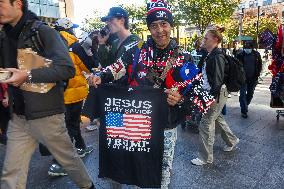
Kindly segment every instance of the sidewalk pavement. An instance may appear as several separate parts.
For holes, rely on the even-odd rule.
[[[228,100],[226,120],[235,134],[240,138],[240,142],[236,150],[232,152],[223,152],[222,149],[224,145],[220,135],[216,134],[216,139],[214,147],[214,161],[212,165],[206,165],[201,167],[193,166],[190,162],[191,159],[196,157],[198,153],[198,135],[191,133],[187,128],[184,130],[178,127],[178,137],[173,168],[173,172],[170,189],[233,189],[242,189],[246,188],[253,189],[278,189],[283,188],[284,184],[284,117],[281,116],[277,123],[275,109],[269,108],[270,93],[268,88],[272,78],[266,77],[262,83],[257,86],[253,100],[249,108],[248,119],[242,119],[238,101],[238,96],[235,94]],[[52,158],[48,157],[41,157],[37,150],[31,162],[30,167],[27,189],[71,189],[76,188],[75,184],[67,177],[52,178],[47,176],[47,171],[51,163]],[[110,187],[107,182],[97,178],[98,172],[98,131],[86,133],[82,131],[88,144],[94,144],[95,150],[88,156],[83,159],[98,189],[109,189]],[[0,168],[2,168],[5,150],[5,146],[0,146]]]

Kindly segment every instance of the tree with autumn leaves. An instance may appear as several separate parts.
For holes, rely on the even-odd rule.
[[[176,27],[179,32],[178,28],[181,26],[196,26],[200,31],[203,36],[205,31],[208,26],[216,24],[224,25],[226,29],[224,34],[227,42],[231,42],[238,36],[239,28],[239,20],[232,17],[233,14],[240,2],[240,0],[168,0],[169,4],[172,5],[172,10],[174,17],[175,29]],[[147,31],[146,20],[146,5],[125,4],[126,5],[120,5],[128,11],[129,15],[130,28],[131,32],[139,35],[145,40],[146,36],[143,36],[144,31]],[[253,37],[255,40],[257,35],[256,28],[257,16],[255,13],[247,11],[243,19],[243,35],[247,35]],[[274,16],[270,15],[264,15],[259,18],[259,33],[267,28],[274,32],[276,29],[279,22],[278,18]],[[85,20],[85,22],[83,30],[87,31],[91,31],[93,29],[99,29],[105,24],[100,21],[101,14],[95,12],[93,16]],[[179,33],[177,31],[177,37],[179,37]],[[147,2],[144,0],[145,4]]]
[[[200,30],[201,34],[203,34],[207,27],[210,25],[217,23],[221,23],[232,16],[233,13],[240,2],[240,0],[178,0],[178,2],[179,10],[184,14],[183,18],[189,26],[190,25],[194,25]]]
[[[274,13],[270,14],[266,14],[260,15],[259,20],[259,25],[258,34],[257,31],[257,13],[252,11],[246,11],[243,17],[242,28],[242,35],[249,36],[256,40],[258,35],[265,30],[268,29],[274,33],[276,33],[277,29],[277,25],[278,26],[280,22],[278,16]],[[227,21],[223,23],[226,29],[224,33],[226,40],[227,44],[235,40],[234,39],[239,35],[239,20],[237,19],[228,19]]]
[[[221,21],[231,16],[234,10],[240,1],[238,0],[182,0],[167,0],[172,6],[172,11],[174,15],[175,22],[175,26],[186,25],[194,25],[198,27],[202,34],[208,25]],[[144,29],[148,29],[142,26],[146,26],[145,19],[146,10],[146,6],[137,5],[133,4],[120,5],[125,8],[129,13],[130,22],[132,30],[138,33]],[[85,23],[92,22],[98,22],[93,18],[89,18]],[[89,24],[94,26],[96,24]],[[93,15],[97,17],[97,14]]]

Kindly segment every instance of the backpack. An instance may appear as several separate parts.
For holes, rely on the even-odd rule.
[[[39,29],[42,25],[46,25],[46,23],[39,20],[35,20],[35,21],[30,22],[31,26],[26,28],[29,30],[26,37],[30,39],[32,43],[31,44],[31,48],[37,52],[40,56],[44,56],[45,54],[44,45],[40,37],[39,30]],[[69,80],[64,80],[62,84],[65,92],[66,88],[67,90],[68,82]]]
[[[42,56],[43,56],[45,52],[44,51],[44,46],[42,41],[40,37],[39,30],[39,29],[42,25],[47,24],[43,22],[38,20],[37,20],[30,22],[31,26],[26,28],[30,31],[27,31],[26,39],[27,38],[28,38],[32,41],[31,48],[34,50]]]
[[[241,88],[241,86],[245,84],[246,80],[245,73],[243,66],[243,64],[236,58],[232,56],[224,54],[225,58],[227,61],[225,68],[225,82],[224,82],[229,92],[238,92]]]

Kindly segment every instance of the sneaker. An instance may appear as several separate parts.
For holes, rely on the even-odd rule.
[[[61,165],[57,164],[52,164],[48,171],[48,175],[53,176],[66,176],[67,174],[64,169],[63,169]]]
[[[77,149],[77,154],[78,152],[79,157],[83,158],[84,157],[88,154],[92,152],[94,150],[93,146],[86,146],[86,148],[84,149]]]
[[[228,94],[228,98],[231,98],[231,94]]]
[[[241,116],[246,119],[247,117],[248,119],[248,117],[247,113],[241,113]]]
[[[236,141],[232,146],[228,146],[226,145],[223,149],[223,151],[228,152],[232,151],[240,141],[240,140],[238,137]]]
[[[196,159],[192,159],[191,162],[193,165],[201,166],[207,164],[207,162],[205,162],[199,159],[200,158],[194,158]]]

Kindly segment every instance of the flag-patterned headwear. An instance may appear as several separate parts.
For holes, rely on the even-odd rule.
[[[173,16],[171,12],[171,6],[166,2],[162,0],[152,0],[148,3],[147,4],[147,15],[146,20],[148,28],[150,24],[155,21],[160,20],[164,20],[168,22],[172,27],[173,25]]]

